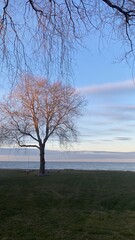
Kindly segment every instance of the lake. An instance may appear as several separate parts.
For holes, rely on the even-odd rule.
[[[102,170],[121,171],[135,171],[135,163],[121,162],[119,163],[113,162],[73,162],[69,161],[71,162],[53,161],[54,162],[49,161],[51,162],[46,162],[46,169],[65,169],[84,170]],[[39,162],[35,161],[0,161],[0,169],[22,169],[26,170],[39,169]]]

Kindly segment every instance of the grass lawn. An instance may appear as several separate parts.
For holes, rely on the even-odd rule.
[[[28,174],[24,171],[6,170],[0,170],[0,240],[114,240],[122,240],[135,239],[135,173],[123,172],[95,171],[52,171],[49,176],[43,177],[38,177],[34,171]]]

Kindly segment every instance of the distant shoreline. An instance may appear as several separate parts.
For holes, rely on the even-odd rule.
[[[65,169],[61,170],[57,169],[53,170],[55,169],[51,170],[53,169],[46,169],[46,174],[54,174],[52,173],[64,174],[77,173],[75,174],[84,173],[90,173],[94,174],[98,173],[96,174],[101,173],[127,173],[125,172],[130,173],[134,173],[135,175],[135,172],[129,171],[121,171],[115,170],[117,171],[111,170],[81,170],[67,169],[69,170]],[[39,171],[37,170],[33,170],[17,169],[0,169],[0,172],[6,173],[10,172],[14,173],[13,172],[17,173],[18,172],[23,173],[27,175],[38,175]]]
[[[92,173],[90,174],[99,174],[104,173],[108,174],[113,173],[120,174],[118,173],[123,174],[127,174],[125,173],[131,174],[135,174],[135,171],[128,171],[112,170],[82,170],[66,169],[61,169],[63,170],[55,169],[46,169],[46,175],[48,176],[52,174],[72,174],[72,173],[76,174],[80,174],[84,173],[88,174]],[[15,173],[13,172],[17,173],[18,172],[23,173],[27,175],[31,175],[38,176],[39,172],[40,171],[36,169],[36,170],[17,169],[0,169],[1,174],[2,172],[7,174],[8,172],[11,173],[9,172]]]
[[[87,162],[135,162],[135,152],[122,152],[102,151],[70,151],[50,150],[46,150],[46,159],[48,162],[53,161],[58,161],[67,162],[65,161],[73,162],[71,161],[78,162],[84,161]],[[39,161],[39,153],[38,149],[15,148],[0,148],[0,161]]]

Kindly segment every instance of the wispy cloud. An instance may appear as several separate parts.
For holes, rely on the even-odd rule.
[[[109,83],[89,86],[78,89],[82,94],[85,94],[88,101],[87,111],[83,120],[83,124],[80,126],[83,126],[87,129],[83,129],[82,133],[80,137],[81,141],[81,144],[85,143],[84,146],[90,146],[90,149],[107,150],[111,149],[116,150],[122,149],[122,151],[129,151],[134,149],[132,145],[135,139],[134,133],[135,113],[135,86],[132,79],[127,81],[123,81],[115,83]]]
[[[120,91],[127,90],[125,91],[130,90],[134,90],[135,92],[135,86],[133,80],[127,80],[129,81],[125,81],[113,83],[107,83],[100,85],[102,84],[97,85],[93,85],[92,87],[92,85],[76,89],[83,93],[86,94],[102,93],[107,92]]]
[[[111,106],[109,110],[109,107],[104,110],[105,109],[103,109],[99,111],[92,111],[91,112],[89,111],[86,116],[89,117],[89,124],[92,123],[95,125],[101,124],[99,125],[101,126],[106,125],[111,122],[111,125],[114,122],[130,122],[135,121],[135,112],[133,111],[123,111],[123,109],[117,108],[114,110],[111,109]]]
[[[129,137],[128,137],[117,137],[113,140],[124,141],[129,141],[133,139]]]

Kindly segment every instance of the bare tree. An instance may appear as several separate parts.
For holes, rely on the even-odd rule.
[[[71,61],[72,51],[76,45],[76,43],[82,43],[82,38],[88,33],[90,33],[94,30],[99,30],[102,34],[105,28],[112,33],[113,32],[118,39],[122,40],[122,46],[124,42],[125,44],[123,48],[126,58],[130,53],[134,53],[135,3],[133,0],[59,0],[29,0],[25,1],[17,0],[2,0],[0,4],[0,54],[1,66],[4,66],[5,71],[5,63],[8,67],[8,70],[15,71],[16,74],[23,70],[31,71],[41,66],[41,71],[46,68],[46,72],[50,72],[49,69],[51,66],[51,74],[53,69],[53,74],[57,72],[68,73]]]
[[[7,96],[5,101],[1,102],[0,107],[3,114],[3,120],[4,132],[7,141],[11,140],[11,143],[15,142],[21,147],[35,147],[39,149],[40,153],[40,174],[44,175],[45,171],[45,155],[44,157],[46,143],[50,137],[59,138],[60,143],[64,143],[76,138],[77,134],[75,120],[82,112],[85,102],[84,98],[70,85],[65,85],[58,81],[59,82],[52,83],[47,80],[31,77],[33,76],[24,76],[18,83],[11,93]]]

